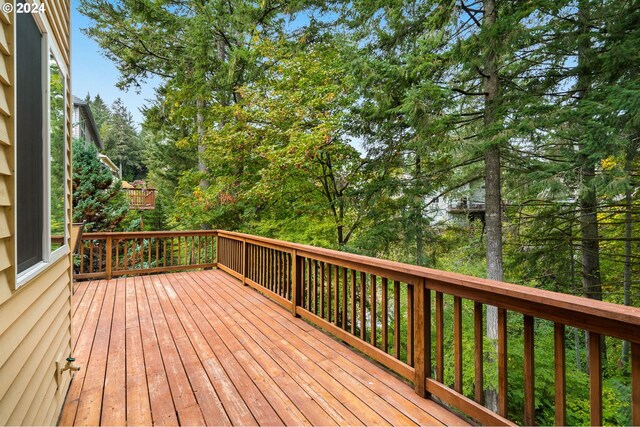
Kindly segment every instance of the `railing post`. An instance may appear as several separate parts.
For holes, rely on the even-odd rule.
[[[298,317],[297,311],[297,307],[300,305],[302,280],[302,270],[301,261],[297,255],[297,251],[294,249],[292,252],[291,275],[292,279],[291,298],[292,305],[291,310],[293,316]]]
[[[426,397],[427,395],[425,384],[426,378],[430,376],[431,362],[430,323],[430,296],[426,288],[424,279],[418,279],[414,287],[413,307],[409,308],[413,310],[414,340],[415,340],[413,348],[414,354],[414,365],[415,373],[414,382],[415,392],[422,397]]]
[[[113,250],[112,245],[112,238],[107,236],[106,241],[106,266],[105,264],[106,272],[106,277],[109,281],[112,277],[112,254]]]

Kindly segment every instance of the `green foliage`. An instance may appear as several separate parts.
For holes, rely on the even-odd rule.
[[[164,79],[154,102],[146,109],[143,133],[137,139],[128,112],[120,102],[102,126],[111,158],[124,164],[125,177],[145,176],[149,185],[159,189],[155,213],[130,213],[122,228],[136,229],[143,214],[146,228],[196,228],[207,226],[248,232],[485,277],[487,232],[483,219],[452,221],[441,203],[459,201],[471,191],[481,190],[486,152],[499,146],[502,187],[504,277],[508,282],[584,296],[584,254],[588,253],[588,229],[595,230],[599,246],[594,264],[602,294],[587,291],[591,297],[638,306],[640,289],[632,279],[640,273],[638,232],[640,193],[638,189],[640,118],[639,78],[640,17],[635,3],[622,1],[500,1],[495,25],[484,25],[483,2],[396,1],[392,4],[375,1],[297,3],[232,1],[174,2],[83,0],[80,7],[94,22],[87,31],[119,66],[122,87],[136,86],[153,74]],[[622,343],[608,339],[604,364],[605,423],[629,424],[629,365]],[[536,422],[553,424],[553,329],[548,323],[536,322]],[[568,423],[589,423],[584,337],[579,333],[567,341]],[[523,382],[521,317],[509,315],[509,417],[522,423]],[[464,302],[464,348],[473,348],[472,306]],[[464,392],[473,394],[473,352],[464,352]],[[301,10],[310,22],[288,31],[284,22]],[[496,386],[495,359],[487,356],[485,385]],[[484,86],[491,77],[499,81],[497,96],[489,103]],[[451,333],[446,335],[445,353],[452,357]],[[447,367],[444,381],[451,385],[454,373]],[[446,300],[446,322],[451,322],[451,302]],[[497,77],[490,76],[488,62],[495,62]],[[105,111],[95,99],[96,111]]]
[[[119,97],[113,104],[109,113],[100,129],[105,148],[104,154],[108,156],[121,168],[122,178],[127,181],[131,181],[144,178],[146,174],[146,168],[142,162],[142,155],[143,149],[142,142],[133,124],[133,117],[124,104]]]
[[[73,174],[72,178],[73,190],[73,222],[85,222],[85,231],[112,231],[121,223],[128,211],[128,201],[124,193],[120,191],[121,186],[119,181],[115,183],[109,170],[98,160],[96,148],[76,139],[73,143]]]

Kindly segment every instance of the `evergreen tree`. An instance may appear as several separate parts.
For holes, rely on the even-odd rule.
[[[109,170],[98,160],[96,147],[76,139],[73,143],[73,222],[85,222],[85,231],[113,231],[126,216],[128,209],[128,201],[121,189],[120,182],[115,182]]]
[[[102,129],[104,124],[108,122],[111,116],[111,112],[109,108],[100,95],[101,94],[97,94],[92,100],[88,93],[85,100],[89,104],[96,123],[96,127],[102,136]]]
[[[113,102],[111,109],[111,113],[107,120],[101,129],[102,136],[105,147],[105,154],[111,158],[118,165],[120,169],[124,180],[131,181],[144,178],[146,174],[146,169],[142,161],[143,152],[142,141],[135,128],[133,121],[133,117],[120,98]]]

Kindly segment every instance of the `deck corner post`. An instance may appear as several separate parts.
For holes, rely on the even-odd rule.
[[[112,239],[109,235],[106,239],[106,261],[105,265],[106,275],[106,279],[109,280],[112,278],[112,255],[113,250]]]
[[[416,282],[412,309],[414,317],[414,344],[413,348],[414,354],[414,367],[415,371],[414,384],[416,394],[422,397],[428,396],[425,383],[428,376],[430,376],[430,361],[431,357],[430,332],[430,296],[427,291],[425,279],[419,278]]]
[[[291,254],[292,258],[291,269],[292,284],[291,291],[291,312],[294,317],[299,317],[297,312],[297,308],[300,304],[301,289],[302,281],[302,270],[301,259],[297,255],[297,251],[294,249]]]

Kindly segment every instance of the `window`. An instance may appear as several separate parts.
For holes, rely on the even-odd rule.
[[[17,273],[21,274],[44,262],[52,261],[52,253],[65,245],[65,170],[65,75],[49,46],[48,34],[42,29],[46,24],[36,21],[33,14],[15,14],[16,20],[16,177],[16,239]]]
[[[16,154],[17,158],[16,171],[16,183],[17,187],[16,202],[17,220],[16,224],[17,250],[17,265],[19,274],[43,260],[44,190],[43,158],[44,150],[43,117],[44,93],[43,89],[42,62],[44,38],[34,18],[29,14],[16,14],[16,90],[17,94],[16,117]]]

